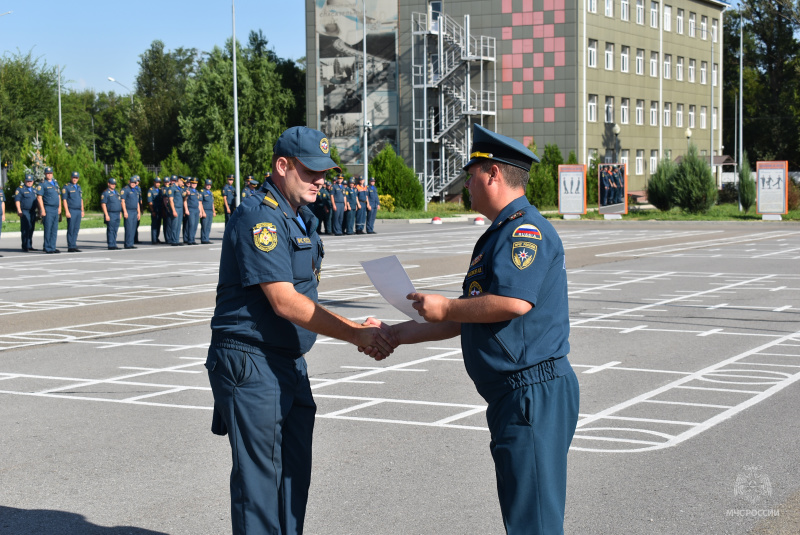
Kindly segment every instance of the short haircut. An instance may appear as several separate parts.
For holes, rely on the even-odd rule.
[[[514,189],[526,189],[529,178],[529,172],[519,167],[494,160],[484,159],[479,162],[479,167],[484,173],[489,173],[493,165],[497,165],[503,175],[505,183],[510,187]]]
[[[292,170],[296,168],[297,158],[290,156],[283,156],[287,161],[287,169]],[[271,167],[273,173],[275,171],[275,167],[277,160],[282,157],[274,154],[272,158]]]

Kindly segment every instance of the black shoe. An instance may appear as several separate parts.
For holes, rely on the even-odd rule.
[[[340,236],[344,235],[340,233],[338,234],[333,234],[336,236]]]
[[[137,247],[135,246],[126,246],[123,248],[128,249],[137,249]]]
[[[76,248],[70,248],[69,247],[68,252],[72,253],[76,252],[80,252],[80,250]]]
[[[356,234],[364,234],[364,231],[363,230],[360,230],[356,231]]]
[[[376,232],[374,231],[368,231],[367,234],[376,234]]]
[[[27,248],[22,248],[22,252],[26,252],[25,253],[29,252],[29,249]]]
[[[211,244],[214,242],[208,241],[201,241],[201,244],[206,244],[204,245]]]
[[[116,247],[108,247],[109,250],[118,250],[121,248],[114,246]]]
[[[60,253],[61,251],[57,249],[55,249],[51,251],[45,251],[46,254],[53,254]]]
[[[39,250],[33,247],[29,247],[29,250],[32,251],[37,251]]]

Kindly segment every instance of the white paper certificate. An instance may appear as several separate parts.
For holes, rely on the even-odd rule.
[[[419,323],[426,322],[412,306],[413,301],[406,299],[407,295],[416,291],[411,281],[397,257],[395,255],[378,259],[361,262],[364,269],[374,286],[387,302],[411,319]]]

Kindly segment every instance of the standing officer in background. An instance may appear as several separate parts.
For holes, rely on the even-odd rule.
[[[366,228],[367,234],[375,234],[374,225],[376,220],[377,212],[380,208],[380,201],[378,192],[375,183],[375,178],[371,176],[369,180],[370,184],[367,189],[367,197],[368,205]]]
[[[170,244],[171,242],[169,238],[171,230],[171,211],[169,201],[169,193],[171,185],[171,177],[168,176],[164,178],[161,189],[161,201],[162,207],[161,207],[163,234],[165,238],[165,243]]]
[[[181,227],[184,215],[184,203],[185,193],[183,187],[183,177],[179,176],[173,176],[174,182],[171,186],[171,190],[169,194],[169,200],[172,217],[171,227],[172,231],[172,239],[171,246],[177,246],[182,245],[182,236]]]
[[[379,360],[392,352],[394,339],[383,329],[359,325],[318,305],[317,289],[323,253],[322,243],[315,231],[316,219],[305,205],[312,203],[324,181],[325,171],[338,166],[329,156],[329,142],[322,132],[305,127],[291,127],[280,136],[273,149],[272,177],[234,212],[225,231],[222,245],[216,306],[211,322],[212,336],[206,363],[214,399],[212,433],[228,436],[232,450],[232,470],[230,478],[232,527],[234,535],[276,534],[293,535],[302,533],[311,477],[313,429],[316,409],[309,381],[304,355],[311,349],[318,334],[351,342]]]
[[[156,245],[157,243],[161,243],[159,239],[162,215],[163,202],[161,190],[161,180],[159,177],[155,177],[153,186],[147,190],[147,199],[148,209],[151,215],[151,244]]]
[[[185,201],[186,217],[187,221],[184,230],[184,243],[191,245],[197,245],[196,238],[197,229],[202,213],[202,195],[196,188],[198,181],[197,177],[189,177],[189,187],[187,188]]]
[[[62,190],[62,197],[64,206],[64,210],[67,220],[67,236],[68,252],[81,252],[77,247],[77,238],[81,223],[81,220],[84,215],[84,205],[82,197],[82,191],[79,185],[79,172],[72,172],[71,177],[71,183],[66,184]]]
[[[116,190],[116,182],[115,178],[108,178],[108,188],[102,193],[100,203],[107,229],[107,245],[109,250],[118,250],[117,243],[117,234],[120,222],[120,215],[122,211],[122,200],[119,194]]]
[[[225,224],[226,226],[232,213],[236,206],[235,202],[236,198],[236,189],[234,185],[234,175],[228,175],[226,184],[222,189],[222,194],[225,213]]]
[[[34,228],[34,211],[37,204],[37,196],[33,186],[33,176],[30,174],[26,174],[24,180],[24,184],[16,188],[14,197],[17,213],[20,219],[21,229],[21,247],[23,252],[33,251],[37,250],[32,247],[32,239]]]
[[[357,182],[355,187],[357,195],[358,207],[356,213],[356,234],[364,234],[367,216],[367,211],[369,210],[368,201],[367,186],[363,182],[363,177],[358,177]]]
[[[134,244],[139,244],[139,236],[138,232],[141,216],[144,212],[143,207],[143,198],[142,191],[140,185],[140,178],[138,175],[134,175],[131,180],[132,184],[132,188],[135,190],[138,195],[139,212],[139,216],[136,221],[136,225],[134,235]]]
[[[344,190],[346,202],[345,211],[345,218],[344,233],[347,235],[354,235],[355,218],[359,205],[354,179],[350,178],[348,187]]]
[[[428,323],[407,322],[391,327],[399,343],[416,343],[454,337],[460,334],[464,364],[477,389],[488,404],[486,415],[491,435],[490,451],[494,460],[502,516],[507,534],[563,534],[567,470],[567,453],[576,428],[579,404],[579,384],[566,356],[569,352],[569,313],[564,249],[556,230],[524,197],[531,164],[539,159],[519,142],[474,124],[471,158],[464,167],[473,208],[494,222],[477,241],[463,285],[461,298],[452,300],[437,294],[411,293],[408,297],[417,311]],[[380,321],[370,318],[366,323],[380,326]]]
[[[242,202],[248,197],[254,194],[259,184],[257,180],[255,180],[250,174],[246,178],[246,187],[242,189],[240,194]]]
[[[212,179],[205,179],[205,188],[201,192],[201,244],[211,244],[210,238],[211,226],[213,222],[213,218],[216,214],[214,203],[214,196],[211,190],[212,184]]]
[[[326,179],[325,187],[320,189],[323,193],[322,200],[322,211],[323,217],[322,221],[324,224],[324,234],[328,235],[332,235],[332,220],[333,214],[332,201],[331,182]]]
[[[56,247],[59,218],[61,214],[61,199],[59,186],[53,175],[52,167],[45,167],[45,180],[36,187],[37,199],[43,221],[44,233],[44,243],[43,248],[45,253],[52,254],[61,252]]]
[[[4,223],[6,219],[5,214],[5,199],[4,192],[2,188],[0,188],[0,236],[2,233],[2,223]]]
[[[135,249],[134,241],[136,231],[137,223],[141,215],[138,191],[136,187],[135,177],[131,177],[128,185],[124,187],[121,193],[122,207],[122,212],[125,219],[124,228],[125,232],[124,245],[124,249]]]
[[[343,228],[345,209],[344,187],[342,185],[343,175],[339,174],[336,178],[335,183],[332,188],[333,224],[333,231],[335,236],[341,236],[343,233]]]

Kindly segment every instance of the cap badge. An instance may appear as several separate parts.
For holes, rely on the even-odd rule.
[[[329,143],[327,138],[322,138],[320,142],[320,148],[324,154],[328,154],[329,150]]]

